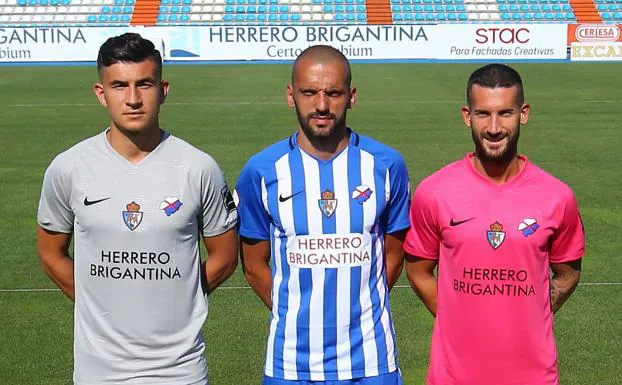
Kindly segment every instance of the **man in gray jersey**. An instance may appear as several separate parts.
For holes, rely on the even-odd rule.
[[[55,158],[45,173],[38,213],[38,253],[45,272],[75,304],[74,331],[74,384],[207,384],[207,366],[203,353],[205,347],[201,331],[207,312],[205,297],[232,274],[237,264],[237,212],[221,169],[211,157],[160,128],[158,119],[159,109],[169,91],[169,83],[162,79],[162,58],[152,43],[136,34],[127,33],[107,40],[100,49],[97,62],[100,81],[93,88],[98,100],[109,112],[111,123],[105,131],[76,145]],[[200,264],[199,239],[203,238],[209,255],[205,264]],[[72,234],[74,238],[74,259],[68,255]]]

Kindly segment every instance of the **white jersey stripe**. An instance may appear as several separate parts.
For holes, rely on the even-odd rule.
[[[376,344],[373,315],[373,307],[369,285],[371,270],[371,265],[363,265],[361,269],[360,294],[361,292],[361,307],[364,311],[361,315],[361,331],[363,336],[364,344],[363,348],[365,359],[365,376],[369,377],[378,375],[378,360],[377,356],[378,352]],[[363,185],[367,185],[373,192],[378,193],[375,184],[374,174],[369,172],[369,170],[374,170],[374,159],[372,155],[364,151],[361,151],[361,181]],[[365,202],[363,215],[364,227],[367,231],[372,232],[376,218],[376,200],[372,197]]]
[[[376,253],[379,257],[377,261],[377,288],[381,305],[380,307],[383,311],[381,318],[386,342],[388,366],[390,371],[396,370],[395,353],[394,348],[395,344],[391,320],[389,316],[389,307],[387,301],[388,297],[387,288],[383,273],[383,267],[387,267],[381,262],[384,257],[384,249],[385,241],[384,236],[377,234],[377,249]],[[390,176],[390,172],[387,168],[385,180],[385,198],[388,204],[391,195]]]
[[[351,269],[347,267],[342,267],[338,269],[337,282],[337,311],[336,318],[339,329],[337,331],[337,344],[336,348],[338,376],[339,379],[348,379],[352,377],[351,368],[350,330],[351,292]],[[348,180],[348,163],[349,159],[347,153],[343,153],[333,161],[333,183],[335,190],[335,195],[339,202],[336,211],[336,232],[342,234],[346,234],[350,233],[351,229],[350,207],[349,203],[351,198],[350,186],[343,182]]]
[[[323,268],[312,268],[312,289],[309,310],[309,366],[312,381],[325,381],[323,360],[324,356],[324,336],[323,332],[324,318],[324,277],[325,273]],[[320,178],[320,173],[317,161],[305,153],[301,153],[302,157],[305,179],[307,214],[309,235],[314,235],[323,234],[321,213],[317,201],[320,196],[320,187],[317,182]]]
[[[272,261],[276,273],[273,280],[272,293],[273,306],[272,307],[272,319],[271,319],[267,345],[266,361],[265,366],[265,374],[269,376],[274,376],[273,368],[274,348],[276,331],[279,318],[278,314],[279,298],[278,289],[280,286],[282,279],[282,270],[281,263],[279,230],[274,227],[273,232],[271,245],[273,258]],[[267,201],[267,191],[264,177],[261,180],[261,190],[263,205],[267,212],[269,212]]]

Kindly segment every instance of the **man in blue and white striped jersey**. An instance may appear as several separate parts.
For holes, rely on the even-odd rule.
[[[244,271],[247,280],[272,313],[267,348],[263,385],[320,384],[398,385],[402,383],[396,356],[395,339],[389,303],[389,291],[402,270],[402,244],[408,227],[409,183],[407,168],[400,154],[389,147],[355,132],[346,125],[346,111],[356,103],[356,89],[351,86],[351,70],[347,59],[336,49],[326,46],[313,46],[302,52],[293,65],[292,82],[287,88],[288,105],[296,110],[299,126],[293,135],[269,147],[251,158],[242,171],[236,187]]]

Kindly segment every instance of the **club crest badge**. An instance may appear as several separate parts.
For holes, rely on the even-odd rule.
[[[503,230],[503,225],[498,222],[496,222],[490,225],[490,229],[487,233],[487,239],[489,243],[493,249],[498,249],[502,244],[504,242],[506,233]]]
[[[164,201],[162,201],[159,208],[169,217],[178,211],[182,205],[182,202],[175,196],[164,197]]]
[[[518,226],[518,230],[521,231],[524,236],[524,237],[528,237],[534,233],[540,227],[535,218],[524,218],[520,224]]]
[[[352,198],[358,201],[358,203],[362,205],[363,203],[369,199],[373,192],[369,187],[365,185],[361,185],[356,187],[354,191],[352,193]]]
[[[338,201],[334,197],[334,192],[327,189],[321,195],[321,199],[318,200],[319,207],[325,217],[330,218],[334,214]]]
[[[122,212],[124,222],[128,228],[132,231],[138,227],[142,221],[143,217],[143,212],[139,211],[140,209],[140,205],[133,201],[125,206],[127,210]]]

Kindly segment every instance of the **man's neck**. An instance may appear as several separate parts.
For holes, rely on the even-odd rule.
[[[298,131],[298,146],[307,153],[319,159],[328,160],[332,158],[348,146],[350,131],[345,127],[342,129],[338,129],[332,136],[317,138],[319,137],[308,137],[300,127]]]
[[[472,163],[476,171],[494,183],[500,185],[506,183],[514,177],[519,174],[524,164],[524,160],[517,155],[507,160],[502,161],[498,161],[483,160],[475,154],[472,159]]]
[[[121,129],[111,124],[111,128],[107,133],[107,138],[112,148],[124,158],[133,163],[138,163],[143,159],[157,147],[161,141],[162,137],[162,131],[157,124],[150,128],[145,129],[139,132],[132,132]]]

